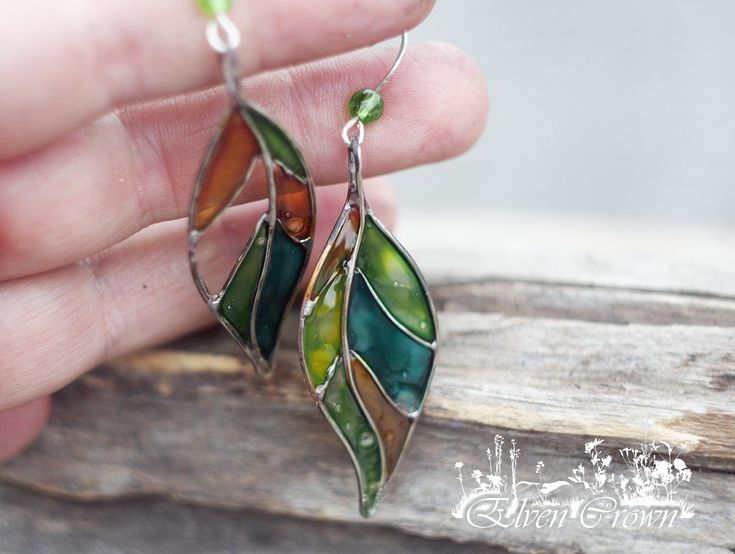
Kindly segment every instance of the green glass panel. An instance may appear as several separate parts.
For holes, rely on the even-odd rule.
[[[427,297],[427,293],[413,268],[392,241],[374,222],[371,217],[367,217],[363,236],[358,255],[357,266],[363,273],[386,309],[392,316],[414,334],[428,342],[433,342],[435,338],[435,331],[433,318]]]
[[[326,381],[329,368],[341,351],[341,316],[344,296],[346,277],[342,271],[325,287],[320,295],[314,302],[309,313],[304,317],[303,332],[303,341],[304,357],[311,382],[314,387],[321,385]]]
[[[306,179],[306,170],[299,154],[292,141],[284,131],[274,122],[258,111],[251,107],[247,107],[248,114],[262,137],[266,147],[270,153],[272,159],[278,161],[292,173],[302,179]]]
[[[353,455],[357,468],[361,487],[362,495],[360,504],[363,515],[368,516],[374,512],[375,506],[381,487],[383,469],[377,435],[361,410],[348,386],[343,363],[341,358],[336,365],[334,373],[326,388],[323,403],[330,417],[341,432]]]
[[[348,315],[348,339],[350,346],[374,372],[384,389],[396,404],[410,413],[418,409],[424,396],[432,367],[434,353],[431,349],[417,342],[402,331],[387,317],[378,304],[361,274],[356,273],[353,280]]]
[[[270,260],[257,307],[256,322],[255,327],[257,340],[263,357],[268,361],[276,345],[280,323],[283,318],[294,290],[298,283],[307,257],[306,248],[301,244],[294,242],[282,227],[281,222],[277,221],[273,235]]]
[[[251,343],[250,322],[253,302],[262,268],[266,249],[267,223],[262,222],[254,233],[255,237],[241,261],[232,280],[225,291],[219,306],[219,312],[237,332],[247,345]]]

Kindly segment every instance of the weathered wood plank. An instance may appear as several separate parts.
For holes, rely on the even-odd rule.
[[[731,544],[733,537],[727,522],[735,516],[735,475],[731,474],[734,449],[730,430],[711,415],[733,421],[728,392],[710,386],[711,372],[730,367],[717,356],[726,350],[731,331],[715,327],[624,326],[516,318],[479,314],[441,313],[442,328],[447,343],[426,408],[426,416],[375,521],[423,535],[464,540],[484,540],[494,545],[528,552],[538,548],[569,549],[578,544],[587,552],[601,552],[617,540],[613,533],[587,536],[573,529],[551,540],[524,530],[511,536],[471,528],[448,517],[455,489],[451,466],[456,459],[479,459],[491,434],[512,429],[530,459],[546,459],[551,472],[572,468],[586,435],[606,436],[611,446],[626,447],[628,438],[689,439],[692,444],[691,460],[700,468],[689,499],[718,532],[687,525],[659,534],[649,529],[633,535],[640,540],[660,540],[673,550],[693,542],[713,546]],[[285,354],[281,378],[273,383],[257,379],[238,357],[160,350],[111,363],[59,395],[56,419],[37,446],[0,472],[1,479],[85,500],[155,494],[207,505],[267,510],[336,521],[358,521],[352,470],[340,444],[322,422],[303,387],[294,354]],[[696,344],[711,353],[693,360],[687,344]],[[679,379],[673,390],[668,376],[674,371]],[[228,344],[220,332],[215,344]]]
[[[273,515],[257,511],[227,510],[176,504],[154,498],[122,499],[115,502],[76,502],[54,498],[2,484],[0,488],[0,505],[2,509],[0,520],[0,552],[17,554],[102,553],[108,554],[151,553],[238,553],[280,554],[286,552],[298,552],[304,554],[327,554],[392,552],[429,551],[441,554],[490,554],[504,552],[479,544],[460,544],[446,540],[432,540],[410,535],[375,525],[356,542],[355,537],[363,528],[354,524],[338,524]]]
[[[613,325],[570,320],[531,319],[469,312],[440,312],[440,331],[443,348],[438,360],[438,368],[425,409],[426,416],[451,421],[532,431],[579,435],[598,435],[636,439],[654,435],[657,439],[688,443],[691,455],[710,467],[735,471],[735,412],[732,401],[735,396],[735,329],[710,326]],[[211,371],[236,375],[251,368],[222,333],[206,337],[208,352],[193,353],[177,348],[155,350],[121,359],[114,364],[118,372],[160,375],[165,374],[193,373],[205,380]],[[255,377],[238,381],[244,395],[264,395],[273,400],[300,406],[306,395],[295,352],[288,350],[283,355],[283,370],[277,380],[266,383]]]
[[[160,403],[160,380],[148,376],[113,376],[108,369],[59,395],[57,414],[51,427],[31,452],[6,468],[2,478],[36,488],[40,492],[88,501],[146,495],[173,497],[176,501],[215,506],[268,509],[273,512],[343,522],[359,522],[355,504],[354,478],[346,455],[335,437],[326,431],[314,409],[268,411],[275,403],[265,396],[249,397],[237,389],[237,376],[212,376],[203,383],[190,374],[169,378],[166,403]],[[378,517],[369,524],[383,524],[426,536],[480,541],[524,552],[540,550],[606,552],[621,538],[614,533],[586,534],[574,527],[554,535],[549,532],[478,530],[448,516],[457,491],[452,464],[457,459],[481,461],[485,446],[496,429],[477,425],[446,424],[428,417],[416,435],[397,480],[392,484]],[[661,540],[660,548],[683,552],[689,544],[725,545],[733,539],[729,522],[735,515],[735,475],[698,471],[689,497],[705,524],[700,527],[683,526],[672,529],[631,531],[624,536],[631,541]],[[549,473],[562,473],[574,464],[581,445],[563,436],[514,432],[528,460],[546,459]]]
[[[717,297],[735,298],[735,232],[672,224],[668,226],[598,217],[486,211],[463,214],[402,214],[398,235],[433,284],[477,281],[490,277],[537,282],[591,285],[639,290],[696,294]]]
[[[648,291],[637,291],[607,287],[529,282],[514,280],[489,279],[477,282],[438,285],[431,288],[435,303],[445,311],[489,312],[512,316],[558,319],[577,319],[596,322],[625,324],[638,323],[653,325],[685,325],[735,327],[735,300]]]
[[[357,514],[354,475],[344,449],[309,401],[294,350],[292,318],[276,380],[260,380],[223,331],[211,331],[108,363],[57,395],[53,422],[32,450],[0,469],[0,481],[72,501],[113,501],[110,513],[133,519],[120,499],[146,494],[165,513],[185,513],[168,501],[205,506],[209,509],[263,510],[300,518],[315,518],[353,533],[363,528],[400,542],[406,533],[450,541],[469,541],[515,552],[591,552],[630,551],[729,552],[735,541],[735,384],[735,249],[732,234],[713,232],[655,234],[639,227],[501,217],[489,217],[483,234],[463,243],[466,224],[452,218],[424,227],[409,219],[401,236],[426,270],[438,304],[442,350],[424,418],[375,519],[364,523]],[[453,466],[457,459],[480,466],[487,444],[497,432],[518,440],[526,464],[544,459],[547,473],[563,478],[577,462],[585,440],[599,436],[612,451],[649,439],[689,443],[687,462],[696,471],[686,492],[697,516],[671,529],[600,530],[477,529],[449,515],[458,492]],[[447,232],[431,248],[419,232]],[[11,521],[0,513],[1,526]]]

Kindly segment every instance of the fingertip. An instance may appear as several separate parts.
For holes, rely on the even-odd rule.
[[[365,193],[368,199],[369,204],[380,221],[390,229],[394,229],[397,216],[397,196],[391,180],[385,177],[377,177],[365,181]]]
[[[27,403],[0,412],[0,461],[4,461],[15,456],[24,450],[36,439],[47,423],[50,415],[51,401],[49,396],[43,396]]]
[[[409,22],[408,30],[414,28],[426,19],[433,10],[437,0],[405,0],[405,20]]]
[[[394,92],[404,96],[404,105],[410,106],[414,111],[411,116],[415,126],[413,131],[421,135],[423,157],[428,161],[437,161],[457,156],[468,150],[479,138],[484,130],[488,114],[489,97],[485,78],[479,67],[465,52],[453,45],[441,42],[426,42],[415,47],[413,57],[407,60],[406,73]],[[427,86],[427,75],[433,80],[433,85]],[[411,83],[422,83],[421,89]]]

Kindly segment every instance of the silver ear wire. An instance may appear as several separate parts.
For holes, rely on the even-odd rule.
[[[379,93],[383,87],[387,84],[398,68],[402,60],[406,50],[407,46],[408,39],[408,35],[407,31],[404,31],[401,36],[401,41],[396,59],[388,72],[381,82],[373,89],[375,92]]]
[[[345,145],[350,146],[353,137],[358,138],[358,145],[363,143],[365,132],[365,125],[357,115],[348,121],[342,129],[341,134],[342,139]],[[398,68],[403,58],[407,48],[408,38],[408,34],[405,30],[401,36],[401,41],[397,55],[391,67],[385,76],[380,82],[372,91],[379,95],[381,90],[393,76]],[[355,127],[357,131],[356,135],[351,135],[350,132]]]

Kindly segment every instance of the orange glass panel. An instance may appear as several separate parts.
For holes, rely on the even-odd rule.
[[[353,206],[342,224],[340,229],[334,242],[328,245],[324,254],[324,260],[311,292],[311,299],[319,295],[322,289],[331,279],[335,272],[339,270],[342,266],[349,258],[355,246],[360,223],[360,214],[358,208]]]
[[[201,183],[199,194],[196,201],[193,224],[194,229],[201,231],[209,225],[229,204],[238,191],[255,159],[261,152],[255,136],[241,116],[238,109],[233,109],[211,152]]]
[[[295,239],[302,240],[312,236],[313,230],[312,208],[308,186],[295,177],[288,175],[278,163],[274,163],[273,169],[276,192],[276,208],[277,216],[286,231]]]
[[[385,397],[375,383],[372,377],[360,360],[352,355],[351,363],[356,391],[370,416],[383,442],[386,459],[386,480],[391,477],[408,437],[412,421],[393,406]]]

